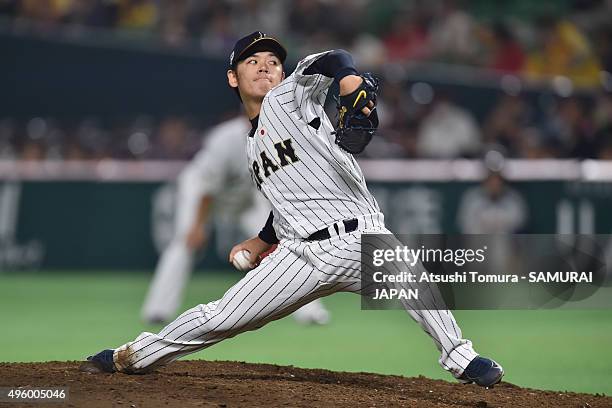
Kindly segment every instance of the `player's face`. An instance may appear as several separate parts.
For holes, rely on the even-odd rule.
[[[237,87],[243,100],[247,100],[251,99],[260,100],[274,87],[278,85],[284,79],[284,75],[282,65],[279,59],[274,53],[265,51],[255,53],[238,63],[235,71],[228,71],[228,81],[231,87]]]

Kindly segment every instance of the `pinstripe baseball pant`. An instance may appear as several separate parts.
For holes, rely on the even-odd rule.
[[[146,332],[115,350],[114,357],[115,365],[119,371],[131,373],[148,372],[188,354],[201,350],[244,332],[257,329],[272,321],[282,318],[315,299],[339,292],[362,293],[360,274],[361,250],[361,234],[366,232],[392,234],[382,226],[365,230],[359,230],[334,236],[330,239],[320,241],[282,240],[277,249],[225,293],[221,299],[189,309],[157,334]],[[441,354],[439,361],[442,367],[458,377],[476,355],[469,340],[461,339],[461,332],[451,312],[447,310],[414,310],[406,306],[407,312],[433,340]]]

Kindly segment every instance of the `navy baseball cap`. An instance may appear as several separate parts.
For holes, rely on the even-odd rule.
[[[257,52],[264,51],[269,51],[275,53],[283,64],[287,55],[286,49],[282,46],[278,40],[259,31],[256,31],[244,37],[237,41],[229,58],[229,68],[234,71],[238,62]]]

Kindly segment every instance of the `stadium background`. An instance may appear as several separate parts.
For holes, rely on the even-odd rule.
[[[0,361],[74,360],[106,346],[120,344],[148,327],[139,322],[139,308],[159,249],[171,234],[172,179],[198,149],[206,129],[240,109],[224,81],[226,52],[241,34],[261,29],[284,40],[290,51],[289,71],[297,58],[314,51],[342,46],[352,51],[359,66],[371,69],[383,77],[380,134],[360,159],[392,230],[403,233],[458,232],[457,207],[463,192],[479,183],[485,173],[481,158],[507,156],[506,176],[528,204],[528,220],[520,233],[582,232],[608,234],[612,229],[611,204],[612,110],[611,6],[609,1],[517,1],[504,3],[484,1],[284,1],[0,0],[0,179],[0,314],[4,332],[0,339]],[[328,327],[300,328],[289,318],[196,354],[193,358],[239,360],[450,379],[435,365],[436,351],[404,313],[397,311],[360,311],[358,297],[338,294],[327,300],[334,318]],[[549,310],[545,311],[457,311],[466,336],[506,366],[508,381],[522,386],[612,394],[611,356],[612,320],[609,310]],[[229,225],[216,225],[215,237],[190,285],[185,307],[217,297],[240,276],[221,261],[234,236]],[[446,140],[436,140],[433,122],[453,124]]]

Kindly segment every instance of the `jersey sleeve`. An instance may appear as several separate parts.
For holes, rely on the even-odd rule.
[[[334,51],[327,51],[321,53],[309,55],[300,61],[297,65],[293,73],[288,77],[272,92],[272,96],[282,107],[288,113],[297,115],[302,120],[308,123],[317,118],[323,117],[324,113],[324,106],[328,90],[335,78],[324,75],[320,70],[309,70],[310,67],[320,59]]]
[[[328,88],[333,82],[334,78],[326,76],[322,73],[315,73],[309,74],[304,72],[319,59],[331,52],[330,51],[320,53],[311,55],[306,57],[299,62],[296,68],[289,78],[294,83],[294,96],[297,104],[301,106],[305,100],[310,100],[320,105],[324,104]]]
[[[272,210],[270,212],[268,218],[265,225],[259,233],[258,236],[260,239],[269,244],[278,244],[279,240],[277,236],[273,227],[273,222],[274,218]]]

